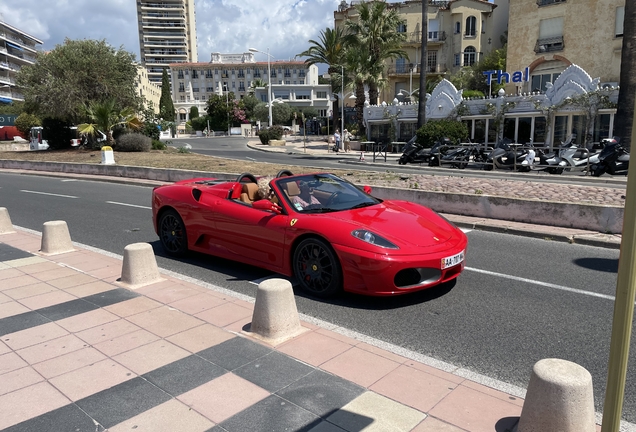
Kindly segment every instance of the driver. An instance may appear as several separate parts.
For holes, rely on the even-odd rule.
[[[312,194],[313,191],[308,182],[302,180],[298,183],[300,194],[292,197],[292,203],[296,209],[301,210],[311,205],[317,204],[320,205],[320,201]]]

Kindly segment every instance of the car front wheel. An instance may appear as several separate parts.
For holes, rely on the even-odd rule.
[[[341,267],[336,255],[330,245],[321,239],[313,238],[309,238],[302,241],[295,250],[293,258],[293,264],[294,274],[299,281],[302,289],[313,296],[324,298],[330,297],[339,292],[342,288],[342,276]]]
[[[176,256],[182,256],[186,254],[188,250],[186,229],[182,219],[176,211],[171,209],[164,212],[161,216],[159,222],[159,230],[160,240],[164,249],[169,255]]]

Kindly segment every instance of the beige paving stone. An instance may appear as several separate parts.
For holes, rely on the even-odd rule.
[[[106,281],[113,283],[121,276],[121,269],[122,271],[121,265],[117,266],[118,267],[112,266],[104,267],[99,269],[93,270],[89,273],[94,277]]]
[[[58,289],[44,282],[40,282],[17,288],[5,290],[2,292],[5,294],[16,300],[35,296],[51,292],[58,291]]]
[[[188,356],[189,352],[165,340],[161,339],[128,351],[113,357],[113,359],[138,374],[141,375],[170,363]]]
[[[36,310],[42,308],[66,302],[77,299],[77,297],[70,294],[62,290],[56,290],[55,291],[26,298],[20,299],[20,303],[32,310]]]
[[[28,365],[20,356],[13,352],[9,352],[4,354],[0,355],[0,375],[22,368]]]
[[[435,368],[425,364],[414,361],[409,359],[405,364],[407,366],[421,371],[427,373],[437,376],[443,379],[454,383],[459,384],[465,381],[465,378],[461,377],[445,371]]]
[[[178,309],[186,313],[193,315],[223,304],[225,301],[214,295],[207,293],[198,293],[196,295],[175,301],[171,302],[170,306]]]
[[[44,380],[44,378],[32,368],[27,366],[4,374],[0,374],[0,395],[6,394],[22,388],[24,388]]]
[[[421,423],[417,427],[412,430],[412,432],[468,432],[464,429],[462,429],[451,424],[442,421],[433,417],[429,416]]]
[[[150,293],[146,294],[146,296],[153,299],[165,304],[169,304],[176,301],[197,295],[200,291],[192,289],[179,284],[172,284],[174,285],[157,290],[153,291]]]
[[[8,302],[0,303],[0,319],[21,314],[30,311],[27,307],[16,301],[12,300]]]
[[[179,401],[173,399],[138,415],[126,421],[109,428],[109,432],[155,432],[159,431],[182,432],[203,432],[212,428],[215,424],[209,420]]]
[[[219,327],[223,327],[235,322],[252,316],[252,309],[248,309],[242,306],[231,303],[225,303],[223,304],[195,315],[197,317]]]
[[[485,385],[480,384],[467,379],[460,383],[464,386],[480,392],[485,394],[499,399],[505,402],[509,402],[522,407],[524,403],[524,399],[518,397],[512,396],[506,393],[496,390]]]
[[[3,341],[14,350],[16,350],[41,343],[50,340],[55,339],[68,334],[66,330],[55,323],[53,322],[45,324],[16,332],[3,336]]]
[[[18,269],[9,267],[4,264],[0,263],[4,266],[4,268],[0,267],[0,281],[3,281],[19,277],[24,275],[24,273]],[[0,286],[4,286],[4,282],[0,285]]]
[[[22,273],[19,276],[2,280],[2,284],[0,286],[0,291],[5,291],[25,286],[37,284],[41,282],[37,279],[31,276]]]
[[[76,273],[76,274],[56,279],[49,281],[50,284],[58,288],[62,289],[66,289],[79,286],[98,281],[98,280],[88,275],[80,273]]]
[[[48,379],[50,383],[71,400],[75,401],[109,388],[135,377],[136,375],[112,359],[105,359],[105,360],[90,364],[84,367],[54,378]]]
[[[154,300],[148,298],[144,296],[134,298],[113,305],[107,306],[104,309],[121,317],[126,317],[144,312],[163,306],[162,304]]]
[[[76,336],[71,334],[69,334],[59,338],[50,340],[37,345],[32,346],[18,350],[16,353],[30,364],[35,364],[87,347],[87,343]]]
[[[140,330],[140,328],[132,323],[124,319],[116,319],[116,320],[76,333],[76,336],[83,340],[87,343],[93,345],[116,338],[120,336]]]
[[[348,345],[355,346],[360,343],[360,341],[333,331],[322,328],[320,328],[316,330],[317,333],[322,334],[341,341],[348,344]]]
[[[362,350],[356,347],[352,348],[330,360],[322,364],[321,368],[325,370],[366,387],[370,386],[397,368],[400,364],[373,353]]]
[[[169,341],[193,353],[195,353],[219,344],[234,337],[234,335],[228,332],[206,323],[202,325],[192,328],[166,338]]]
[[[94,347],[106,355],[111,357],[124,352],[131,350],[158,340],[159,337],[145,330],[140,330],[99,343],[95,344]]]
[[[363,430],[366,432],[409,432],[425,418],[426,414],[423,413],[382,396],[372,392],[366,392],[361,395],[326,418],[328,421],[337,425],[346,430]]]
[[[36,256],[32,256],[34,257],[29,257],[13,260],[8,261],[4,261],[4,264],[8,265],[9,267],[20,268],[24,266],[29,266],[34,264],[45,263],[49,260]]]
[[[198,387],[177,397],[177,399],[181,401],[217,424],[248,407],[267,397],[270,393],[263,389],[231,373],[228,373],[224,375]]]
[[[361,349],[378,355],[398,363],[402,364],[406,363],[408,359],[404,357],[374,346],[363,342],[361,342],[355,346]]]
[[[278,351],[285,353],[311,365],[318,366],[350,349],[351,346],[341,341],[316,332],[306,332],[278,347]]]
[[[32,365],[34,369],[48,379],[76,370],[80,369],[88,365],[104,360],[106,357],[96,349],[92,347],[87,347]]]
[[[95,310],[76,315],[71,317],[56,321],[60,326],[71,332],[79,332],[89,328],[100,326],[106,323],[121,319],[118,316],[105,310],[100,308]]]
[[[495,424],[500,430],[510,429],[516,424],[522,408],[514,403],[506,402],[470,388],[460,385],[432,409],[429,414],[439,419],[473,432],[490,432],[495,430]],[[509,422],[505,424],[499,423],[503,418]]]
[[[18,269],[26,274],[32,275],[41,274],[47,274],[64,268],[56,263],[49,261],[44,262],[40,262],[33,264],[22,266]],[[39,277],[37,279],[44,280]]]
[[[12,351],[4,342],[0,341],[0,355]]]
[[[41,382],[28,387],[23,388],[7,394],[0,396],[0,431],[11,426],[61,407],[70,403],[70,400],[57,390],[53,386],[47,382]]]
[[[7,296],[1,292],[0,293],[0,304],[7,303],[7,302],[11,302],[14,300],[8,296]]]
[[[46,271],[40,272],[34,272],[29,273],[41,281],[48,281],[70,276],[77,274],[77,271],[69,268],[68,267],[64,267],[54,263],[46,263],[50,266],[54,266],[55,268]],[[26,270],[32,267],[36,268],[39,266],[35,265],[22,268],[22,270]]]
[[[2,262],[0,262],[0,271],[8,269],[9,269],[11,268]]]
[[[70,294],[79,297],[83,297],[108,291],[119,288],[111,284],[98,280],[91,278],[90,282],[66,288],[63,290]],[[52,283],[62,279],[58,279],[49,283]]]
[[[140,327],[144,328],[161,337],[167,337],[196,326],[203,324],[202,320],[193,317],[185,314],[173,308],[162,306],[163,307],[149,310],[126,318]]]
[[[456,388],[457,384],[447,380],[442,379],[435,375],[427,373],[402,365],[372,385],[369,389],[404,404],[412,407],[422,412],[429,413],[430,409],[435,406]]]

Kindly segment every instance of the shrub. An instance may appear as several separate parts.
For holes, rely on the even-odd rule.
[[[153,139],[152,142],[152,149],[157,150],[164,150],[168,147],[162,141],[155,139]]]
[[[47,136],[47,140],[50,149],[54,150],[59,149],[71,148],[71,140],[74,136],[70,128],[71,125],[61,120],[50,118],[46,118],[42,120],[43,136]]]
[[[142,152],[149,151],[152,145],[152,139],[144,135],[137,133],[127,133],[129,134],[124,134],[119,137],[116,142],[115,150],[122,152]]]
[[[284,128],[282,126],[278,125],[273,125],[270,129],[269,127],[269,132],[270,140],[280,140],[283,136],[284,132]]]
[[[23,112],[16,118],[14,124],[17,129],[25,136],[29,136],[30,131],[32,127],[42,126],[39,118],[34,115]]]
[[[270,138],[270,134],[268,129],[261,129],[258,134],[260,140],[263,145],[265,145],[269,144]]]
[[[178,153],[182,153],[186,154],[190,153],[190,149],[184,146],[183,147],[179,147],[178,152]]]
[[[466,98],[484,97],[484,93],[482,91],[476,90],[464,90],[462,94],[463,97]]]
[[[207,117],[197,117],[192,119],[191,120],[191,124],[192,128],[196,131],[202,131],[206,129],[207,127]]]
[[[417,130],[417,142],[425,147],[432,147],[436,141],[445,138],[449,138],[454,143],[460,142],[468,137],[468,130],[466,125],[459,121],[442,119],[444,120],[430,120],[423,126]]]
[[[142,134],[149,137],[153,140],[159,140],[160,136],[160,131],[158,125],[154,123],[150,122],[145,122],[142,127],[139,131]]]

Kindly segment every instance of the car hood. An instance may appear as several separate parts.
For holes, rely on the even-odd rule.
[[[384,237],[397,245],[405,244],[421,247],[433,247],[438,246],[447,241],[457,233],[457,228],[452,224],[430,209],[421,205],[405,201],[385,201],[379,204],[365,208],[331,213],[331,217],[352,223],[361,228],[365,228]]]

